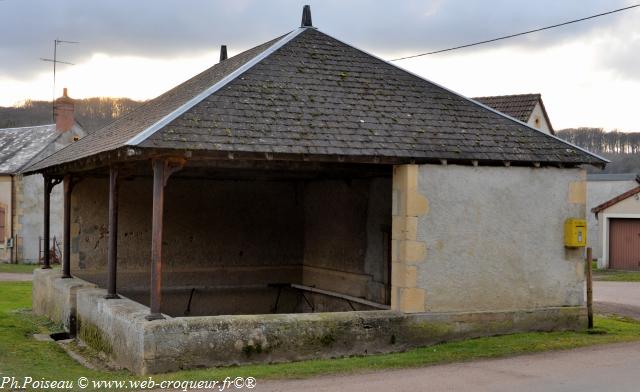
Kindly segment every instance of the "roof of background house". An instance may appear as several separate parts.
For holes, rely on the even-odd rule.
[[[517,95],[489,96],[485,97],[474,97],[473,99],[482,103],[523,122],[527,122],[536,105],[541,99],[541,94],[519,94]]]
[[[293,154],[334,159],[356,157],[373,162],[384,157],[393,162],[411,159],[422,161],[445,159],[452,161],[570,163],[605,164],[606,160],[562,140],[544,133],[344,43],[313,28],[304,27],[223,61],[145,104],[101,129],[28,168],[32,172],[98,154],[126,147],[216,151],[234,153],[238,160],[242,153]]]
[[[601,211],[614,205],[630,197],[640,193],[640,185],[619,195],[591,209],[593,213],[597,214]]]
[[[634,181],[640,182],[640,176],[636,173],[591,173],[587,175],[587,181]]]
[[[50,124],[46,125],[26,127],[0,129],[0,174],[13,174],[18,172],[57,138],[60,133],[56,131],[56,124]]]

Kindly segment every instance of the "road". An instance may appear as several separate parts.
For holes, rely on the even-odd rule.
[[[265,392],[312,391],[316,392],[331,391],[367,392],[414,391],[475,391],[510,392],[543,391],[547,392],[638,391],[640,387],[638,375],[640,371],[640,343],[625,343],[621,344],[597,346],[573,350],[551,352],[508,358],[442,365],[423,368],[388,371],[346,376],[326,376],[304,380],[271,381],[259,382],[255,391]]]
[[[635,318],[640,320],[640,282],[617,282],[595,281],[593,290],[594,296],[594,306],[596,313],[610,313]]]
[[[594,301],[601,302],[626,304],[625,305],[640,307],[640,282],[619,282],[595,281],[593,290],[594,294]]]

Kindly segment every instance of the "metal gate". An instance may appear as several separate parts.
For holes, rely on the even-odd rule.
[[[611,219],[609,223],[609,268],[623,270],[640,270],[640,219]]]

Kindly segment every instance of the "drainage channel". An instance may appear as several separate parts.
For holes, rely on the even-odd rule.
[[[69,333],[67,332],[57,332],[49,335],[52,340],[55,341],[66,340],[71,339],[71,337]]]

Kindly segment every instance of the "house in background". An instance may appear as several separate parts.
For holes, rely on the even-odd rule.
[[[40,243],[43,231],[43,216],[44,182],[41,175],[24,177],[19,173],[26,167],[48,156],[84,136],[85,132],[74,118],[74,101],[67,94],[67,89],[64,89],[64,95],[55,101],[55,123],[37,126],[0,129],[0,262],[15,262],[38,263],[40,244],[44,250],[44,243]],[[62,187],[56,187],[52,192],[51,215],[57,218],[51,228],[52,239],[61,240],[62,198]],[[47,248],[53,246],[52,241]]]
[[[516,95],[491,96],[483,97],[477,97],[473,99],[500,112],[508,115],[548,134],[555,134],[554,130],[551,123],[540,94],[520,94]]]
[[[622,270],[640,270],[640,187],[636,178],[632,181],[622,179],[616,184],[610,184],[609,187],[617,186],[621,188],[633,182],[635,186],[598,205],[591,209],[597,222],[597,235],[593,237],[592,244],[598,251],[598,267]]]
[[[602,219],[597,219],[596,214],[591,211],[602,204],[628,191],[638,187],[640,178],[637,173],[592,173],[587,175],[587,240],[588,246],[592,248],[593,252],[593,258],[598,259],[600,268],[604,267],[603,253],[603,239],[601,236],[601,229]]]

